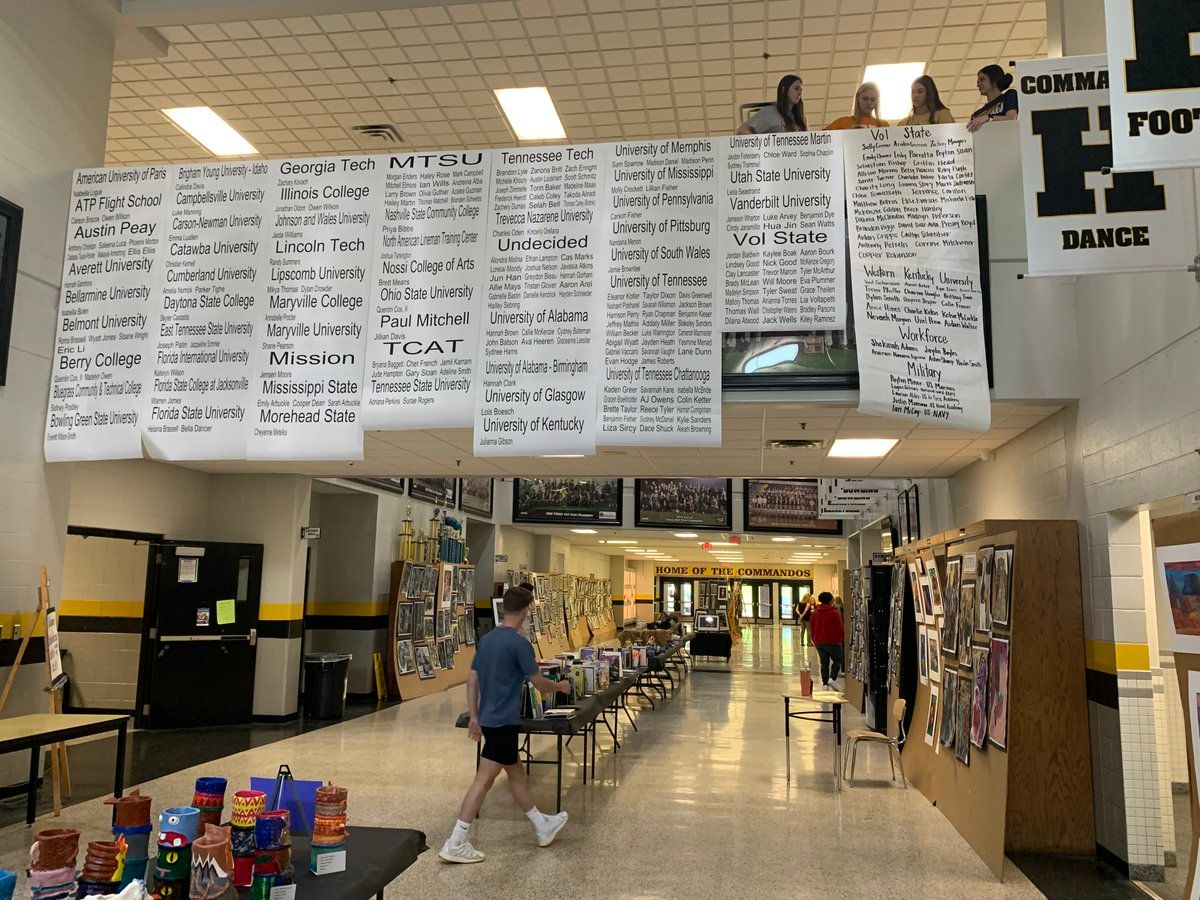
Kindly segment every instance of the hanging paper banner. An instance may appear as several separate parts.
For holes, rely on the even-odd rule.
[[[1112,129],[1109,105],[1109,72],[1105,55],[1096,55],[1017,62],[1017,82],[1021,96],[1021,148],[1030,275],[1068,275],[1186,267],[1196,254],[1194,204],[1190,172],[1115,172],[1105,177],[1100,173],[1113,165],[1113,147],[1105,137]]]
[[[143,439],[151,457],[168,460],[217,460],[244,459],[251,412],[250,364],[260,343],[264,296],[262,289],[268,165],[264,163],[217,163],[176,167],[162,222],[167,234],[161,286],[155,297],[161,323],[153,336],[152,372],[143,415]]]
[[[635,446],[719,446],[721,441],[721,368],[715,306],[723,285],[718,284],[715,179],[719,158],[717,141],[702,139],[608,145],[605,149],[606,188],[603,198],[603,232],[607,242],[602,281],[605,299],[604,369],[600,443]]]
[[[854,130],[845,132],[846,175],[850,233],[852,284],[860,379],[860,412],[979,430],[991,426],[977,236],[972,138],[961,125]]]
[[[269,231],[264,319],[257,362],[253,365],[252,395],[255,399],[247,459],[314,460],[363,458],[359,412],[374,237],[373,218],[379,207],[381,168],[379,157],[342,157],[272,162],[268,181]]]
[[[364,429],[402,429],[471,426],[473,420],[475,363],[479,350],[478,337],[484,278],[483,251],[488,209],[491,153],[475,152],[405,154],[383,158],[382,210],[377,212],[375,275],[372,284],[361,420]]]
[[[890,480],[830,478],[818,480],[819,514],[822,518],[843,519],[858,518],[885,503],[889,503],[896,496],[896,483]]]
[[[724,273],[723,331],[843,330],[846,318],[843,153],[840,133],[804,132],[726,137],[720,169],[720,271]]]
[[[598,279],[602,274],[601,195],[604,172],[603,147],[559,147],[536,150],[495,151],[486,250],[487,288],[476,377],[474,444],[476,456],[594,454],[599,406],[600,327]]]
[[[1112,136],[1114,168],[1123,171],[1195,167],[1200,165],[1200,50],[1196,36],[1200,31],[1200,8],[1194,0],[1105,0],[1108,63],[1111,73]]]
[[[140,458],[143,404],[151,368],[152,335],[158,328],[155,292],[162,275],[163,206],[171,181],[168,167],[77,170],[73,175],[70,211],[44,445],[46,461]]]

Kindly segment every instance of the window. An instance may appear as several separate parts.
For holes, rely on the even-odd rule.
[[[693,615],[693,584],[690,582],[685,582],[681,584],[682,592],[682,615],[687,616]]]
[[[754,587],[748,584],[744,584],[741,588],[741,609],[740,616],[744,619],[750,619],[754,618]]]

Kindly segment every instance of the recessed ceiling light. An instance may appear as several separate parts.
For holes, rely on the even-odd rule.
[[[674,536],[678,538],[694,538],[698,537],[698,533],[686,532],[680,533],[674,533]]]
[[[258,150],[209,106],[164,109],[161,111],[177,125],[216,156],[235,156],[258,154]]]
[[[790,543],[795,541],[795,538],[791,537],[773,537],[771,542],[784,543]]]
[[[552,140],[565,138],[565,131],[546,87],[498,89],[494,92],[518,140]]]
[[[925,62],[890,64],[873,64],[866,67],[863,78],[864,82],[874,82],[880,89],[879,117],[886,120],[894,121],[907,115],[911,108],[911,86],[913,81],[925,72]]]
[[[731,542],[706,542],[712,547],[726,547],[739,546],[741,545]]]
[[[540,455],[535,458],[552,459],[568,459],[585,458],[585,454],[551,454],[549,455]]]
[[[635,540],[615,540],[611,539],[606,541],[602,540],[598,543],[602,544],[606,543],[610,545],[635,545],[639,542]]]
[[[572,528],[571,531],[578,534],[596,534],[599,532],[593,529],[579,528]]]
[[[892,438],[840,438],[835,440],[827,456],[833,458],[883,458],[898,443],[898,439]]]

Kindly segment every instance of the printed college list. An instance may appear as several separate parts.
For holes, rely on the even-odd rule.
[[[599,364],[597,258],[601,248],[598,208],[603,175],[602,154],[592,147],[564,147],[532,151],[498,151],[493,158],[492,193],[487,239],[487,284],[475,396],[475,453],[480,456],[532,455],[560,453],[594,454],[596,444],[598,368]]]

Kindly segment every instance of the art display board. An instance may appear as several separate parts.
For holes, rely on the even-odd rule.
[[[651,446],[719,446],[721,441],[721,362],[716,333],[721,329],[715,318],[723,286],[719,283],[716,178],[724,140],[699,139],[613,144],[605,148],[604,194],[600,202],[606,249],[602,272],[605,318],[600,443]]]
[[[737,136],[725,139],[720,165],[720,270],[724,275],[721,331],[844,330],[846,322],[844,229],[845,225],[842,132],[814,132]]]
[[[398,696],[402,700],[411,700],[463,684],[467,681],[475,655],[476,645],[466,644],[453,654],[453,668],[434,668],[434,678],[422,679],[416,672],[397,674],[394,668],[395,654],[390,650],[385,653],[386,671],[390,695]],[[389,647],[394,647],[398,604],[405,601],[401,588],[404,582],[404,568],[413,564],[402,561],[394,561],[391,566],[389,593],[389,608],[387,640]],[[444,612],[442,604],[442,578],[438,577],[437,586],[436,616]],[[440,574],[444,566],[455,568],[458,564],[440,564],[437,568]],[[429,647],[436,651],[435,642],[429,641]]]
[[[976,217],[973,139],[963,125],[854,130],[845,132],[846,185],[850,240],[850,262],[860,383],[858,410],[867,413],[982,431],[990,426],[990,405]]]
[[[1017,81],[1021,103],[1020,130],[1029,275],[1073,275],[1159,269],[1184,269],[1196,254],[1196,223],[1192,173],[1177,171],[1114,172],[1105,178],[1100,171],[1113,165],[1113,145],[1095,138],[1112,131],[1109,102],[1107,57],[1102,54],[1017,62]]]
[[[1192,0],[1105,0],[1106,44],[1111,75],[1112,131],[1114,167],[1122,171],[1200,166],[1200,60],[1193,37],[1200,29],[1200,13]]]
[[[927,571],[938,571],[940,584],[947,586],[946,565],[988,547],[1013,547],[1012,600],[1009,629],[992,633],[1009,641],[1007,745],[1003,750],[990,743],[970,747],[968,765],[958,760],[954,748],[924,741],[932,691],[939,695],[938,732],[947,711],[954,709],[945,683],[952,672],[971,677],[974,671],[942,653],[941,681],[918,685],[912,719],[913,734],[902,749],[907,778],[946,816],[998,878],[1002,878],[1005,853],[1024,852],[1093,855],[1095,838],[1080,573],[1077,565],[1064,566],[1062,560],[1078,560],[1078,523],[1072,520],[986,520],[905,546],[897,555],[908,563],[920,555]],[[889,733],[896,734],[896,722],[889,715]],[[894,687],[890,702],[899,696]]]
[[[1200,709],[1197,694],[1200,689],[1200,652],[1174,649],[1174,658],[1183,710],[1184,720],[1189,724],[1185,731],[1187,749],[1192,835],[1200,834],[1200,764],[1198,754],[1197,731],[1200,727]],[[1200,511],[1154,519],[1151,524],[1156,550],[1156,568],[1162,569],[1161,558],[1192,556],[1191,548],[1200,546]],[[1200,895],[1200,882],[1197,878],[1197,854],[1192,852],[1184,896],[1194,898]],[[1159,591],[1163,590],[1160,575]]]

